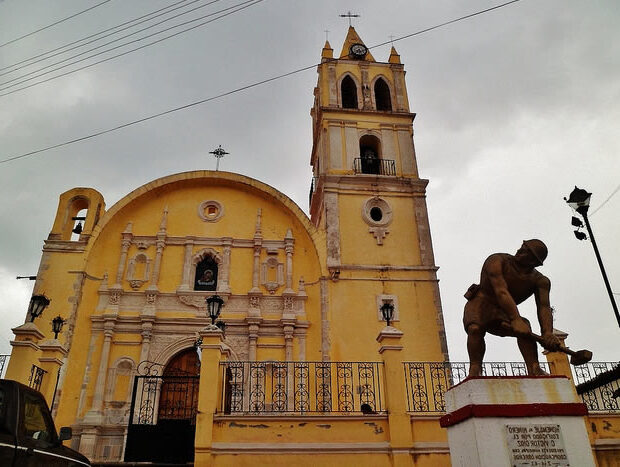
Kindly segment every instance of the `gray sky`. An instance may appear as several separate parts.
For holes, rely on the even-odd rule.
[[[523,239],[537,237],[548,243],[549,256],[541,271],[551,278],[556,327],[569,333],[568,343],[573,349],[590,348],[596,361],[618,361],[620,334],[590,243],[575,240],[570,223],[571,212],[562,199],[577,185],[593,192],[592,211],[618,188],[620,168],[620,5],[617,1],[523,0],[501,9],[394,43],[405,65],[411,109],[418,114],[414,126],[420,176],[430,179],[427,198],[451,357],[454,361],[466,361],[465,336],[461,323],[465,289],[479,278],[481,262],[492,252],[515,252]],[[266,0],[242,11],[134,53],[0,98],[0,160],[87,135],[319,62],[327,28],[332,47],[339,53],[349,23],[337,16],[349,10],[362,15],[352,23],[368,47],[501,3],[487,0],[315,1]],[[37,273],[42,243],[52,225],[59,194],[75,186],[93,187],[103,193],[108,208],[128,192],[158,177],[189,170],[215,168],[215,161],[208,153],[220,144],[232,154],[222,159],[220,168],[257,178],[284,192],[307,211],[310,170],[312,92],[317,74],[312,70],[89,140],[0,165],[0,354],[9,352],[10,328],[22,323],[33,284],[13,278]],[[169,0],[113,0],[82,15],[0,49],[0,68],[174,3]],[[28,1],[0,0],[0,44],[101,2],[97,0]],[[620,258],[618,247],[620,193],[590,218],[613,289],[620,294]],[[513,339],[489,338],[486,361],[521,360]],[[166,24],[171,25],[232,6],[240,1],[222,0]],[[387,61],[389,45],[371,50],[376,60]],[[528,303],[521,312],[535,321],[535,307]],[[0,76],[0,83],[19,75]]]

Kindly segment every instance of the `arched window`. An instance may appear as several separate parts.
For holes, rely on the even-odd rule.
[[[360,140],[360,149],[361,171],[362,173],[371,174],[380,174],[380,142],[377,137],[370,135],[364,135]]]
[[[342,108],[358,109],[357,87],[353,79],[348,75],[343,78],[341,84],[341,88]]]
[[[206,256],[203,260],[198,263],[196,267],[194,290],[215,291],[217,287],[218,265],[214,258],[210,256]]]
[[[376,107],[377,110],[386,111],[392,111],[390,92],[389,88],[386,82],[382,78],[378,78],[375,83],[374,88]]]

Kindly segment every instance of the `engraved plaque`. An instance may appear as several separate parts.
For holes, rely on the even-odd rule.
[[[569,461],[565,450],[561,432],[560,425],[554,424],[530,424],[526,425],[506,425],[506,434],[508,449],[510,453],[511,466],[516,467],[535,467],[570,466]]]

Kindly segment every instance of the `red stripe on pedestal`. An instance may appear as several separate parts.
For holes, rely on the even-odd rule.
[[[582,403],[534,403],[532,404],[513,404],[509,405],[501,404],[481,404],[477,405],[473,404],[465,406],[440,418],[440,426],[446,428],[457,424],[474,417],[480,418],[487,417],[528,417],[551,416],[582,416],[587,415],[587,407]]]

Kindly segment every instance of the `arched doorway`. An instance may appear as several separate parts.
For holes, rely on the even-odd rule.
[[[198,392],[200,364],[197,352],[193,347],[180,352],[171,359],[164,369],[158,409],[158,420],[187,420],[194,425],[195,423],[198,400]]]
[[[200,363],[196,349],[192,347],[178,352],[161,371],[161,365],[151,362],[142,362],[138,367],[139,374],[135,377],[134,382],[124,459],[127,462],[147,462],[173,464],[186,464],[194,461],[194,441],[196,430],[196,419],[198,399]],[[140,374],[140,367],[145,364],[145,370]]]

